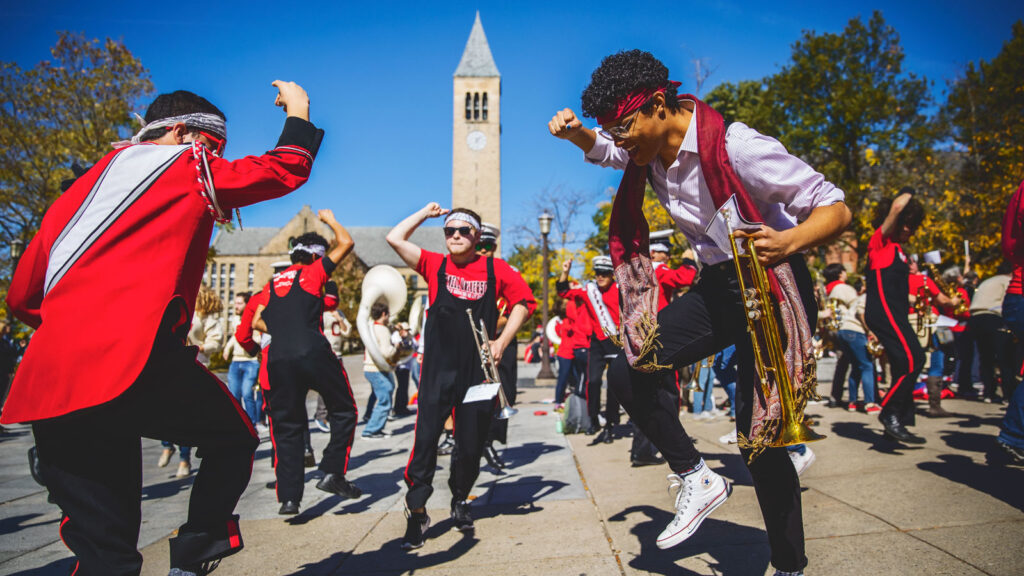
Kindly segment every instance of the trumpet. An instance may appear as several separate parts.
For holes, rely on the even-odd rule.
[[[468,309],[466,311],[480,358],[485,379],[484,384],[499,384],[497,391],[499,406],[498,419],[507,419],[519,412],[509,402],[500,383],[500,379],[496,363],[491,353],[489,336],[483,319],[479,319],[479,330],[474,320],[472,310]]]
[[[804,422],[803,412],[807,398],[794,392],[776,317],[777,311],[766,271],[759,262],[753,242],[747,241],[745,252],[741,255],[734,232],[729,225],[729,238],[754,355],[755,365],[764,398],[770,398],[775,387],[778,391],[781,409],[775,433],[762,441],[757,438],[747,439],[748,446],[752,446],[751,461],[765,447],[782,447],[820,440],[826,437],[811,430]],[[726,214],[725,221],[729,222],[730,215]]]
[[[926,341],[930,339],[931,333],[931,326],[935,320],[932,311],[931,295],[926,285],[922,285],[917,291],[916,298],[913,308],[916,315],[915,331],[918,337]]]
[[[946,282],[938,272],[934,264],[925,262],[924,266],[929,272],[929,274],[941,292],[951,299],[959,298],[957,287]],[[962,298],[959,303],[954,307],[953,314],[956,316],[962,316],[968,312],[969,304]]]
[[[706,368],[710,370],[712,367],[714,356],[712,356],[697,362],[685,389],[698,392],[702,392],[705,390],[699,385],[699,380],[702,368]]]

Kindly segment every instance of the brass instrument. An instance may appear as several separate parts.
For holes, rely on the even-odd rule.
[[[711,370],[714,359],[714,356],[712,356],[697,362],[685,389],[698,392],[702,392],[705,390],[700,386],[699,379],[703,367]]]
[[[866,348],[870,356],[874,358],[880,358],[885,354],[884,348],[880,341],[876,340],[868,339]]]
[[[957,287],[946,282],[938,272],[934,264],[925,262],[924,266],[928,271],[936,285],[942,293],[952,300],[960,297]],[[959,303],[954,307],[953,314],[956,316],[963,316],[968,312],[969,306],[965,300],[961,299]]]
[[[918,337],[927,341],[930,339],[932,326],[935,321],[934,315],[932,309],[931,295],[925,283],[918,290],[913,308],[916,315],[915,331]]]
[[[777,312],[766,271],[758,261],[756,250],[752,242],[746,242],[746,252],[741,255],[732,226],[727,224],[732,251],[754,354],[755,365],[763,393],[766,398],[770,397],[772,387],[777,387],[780,398],[781,411],[777,437],[769,443],[768,447],[784,447],[823,439],[826,437],[813,431],[804,423],[803,410],[807,399],[796,397],[786,363],[785,353],[776,318]],[[729,223],[730,215],[725,213],[725,221]]]
[[[489,337],[483,319],[479,319],[479,330],[474,322],[472,310],[466,310],[480,357],[485,379],[484,384],[499,384],[497,391],[499,403],[499,412],[495,418],[506,419],[518,412],[509,402],[500,383],[500,379],[497,366],[491,353]]]
[[[843,317],[842,307],[836,299],[829,299],[827,302],[827,307],[831,314],[827,321],[827,328],[829,331],[834,333],[839,331],[841,327],[844,318]]]

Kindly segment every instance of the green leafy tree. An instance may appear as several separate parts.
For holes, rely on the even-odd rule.
[[[0,184],[0,243],[6,248],[15,238],[27,243],[38,228],[45,211],[60,194],[62,181],[73,177],[71,164],[92,165],[111,149],[110,143],[133,131],[131,113],[138,100],[153,92],[148,71],[121,42],[112,40],[89,40],[78,34],[61,32],[51,52],[52,58],[24,71],[14,62],[0,62]],[[9,279],[11,263],[6,249],[0,252],[3,276]]]

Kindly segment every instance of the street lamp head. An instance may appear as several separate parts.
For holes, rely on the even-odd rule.
[[[22,255],[24,242],[19,238],[15,238],[17,239],[12,240],[10,246],[10,257],[12,261],[17,261]]]
[[[538,218],[540,226],[540,230],[542,234],[546,236],[550,233],[551,223],[553,219],[552,215],[545,210]]]

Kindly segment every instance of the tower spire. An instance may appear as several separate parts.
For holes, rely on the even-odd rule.
[[[473,26],[459,64],[454,74],[455,77],[500,77],[500,73],[494,61],[481,21],[479,11],[477,11]]]

